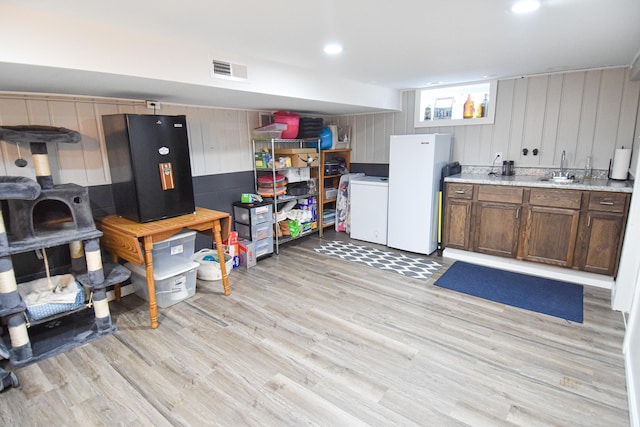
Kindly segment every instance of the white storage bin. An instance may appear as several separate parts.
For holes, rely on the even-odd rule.
[[[162,241],[153,243],[152,253],[154,272],[157,275],[167,276],[171,272],[184,267],[193,261],[193,257],[195,245],[196,231],[190,231],[188,232],[180,233]]]
[[[191,261],[182,266],[166,273],[160,274],[154,270],[154,275],[156,299],[157,305],[163,309],[191,297],[195,294],[196,286],[196,274],[199,264],[195,262]],[[149,299],[146,278],[146,272],[144,264],[140,266],[130,263],[124,265],[132,272],[131,279],[136,295],[148,301]]]
[[[336,199],[338,194],[338,189],[336,188],[325,188],[325,199]]]

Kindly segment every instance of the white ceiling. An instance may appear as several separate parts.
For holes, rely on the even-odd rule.
[[[512,0],[399,0],[384,2],[365,0],[326,0],[319,2],[284,0],[224,0],[111,0],[102,2],[75,0],[0,0],[0,4],[50,14],[52,20],[64,16],[103,29],[143,32],[160,40],[168,38],[185,46],[205,46],[213,52],[231,52],[235,55],[288,65],[329,76],[387,88],[402,89],[423,87],[436,83],[445,84],[566,71],[629,65],[640,50],[640,0],[542,0],[542,6],[536,13],[518,17],[508,10]],[[357,104],[325,102],[288,96],[264,95],[220,88],[203,88],[170,81],[62,68],[7,61],[0,56],[0,91],[33,91],[152,99],[162,92],[160,101],[236,108],[263,109],[267,106],[302,111],[321,111],[338,114],[358,111]],[[322,51],[323,44],[334,41],[342,43],[345,51],[335,57],[327,57]],[[104,49],[127,49],[115,43]],[[19,48],[20,40],[12,40],[13,46]],[[42,34],[44,43],[48,34]]]

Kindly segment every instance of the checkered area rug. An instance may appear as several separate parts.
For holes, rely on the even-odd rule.
[[[332,241],[314,249],[318,253],[330,256],[337,257],[342,259],[367,265],[372,267],[390,271],[409,277],[421,279],[427,279],[435,272],[439,270],[442,266],[436,262],[420,258],[407,256],[402,254],[365,246],[361,246],[346,242],[336,241]]]

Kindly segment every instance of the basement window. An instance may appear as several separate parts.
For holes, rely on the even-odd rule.
[[[494,124],[497,82],[493,80],[485,82],[424,88],[416,90],[415,121],[415,128],[428,127],[441,127],[463,125]],[[473,104],[473,108],[467,108],[467,114],[472,116],[465,119],[465,104],[469,99]]]

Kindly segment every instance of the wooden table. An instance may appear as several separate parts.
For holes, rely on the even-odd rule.
[[[225,296],[230,294],[228,275],[225,267],[222,241],[228,238],[231,223],[230,214],[213,210],[197,207],[195,213],[146,223],[140,223],[114,215],[105,217],[97,220],[97,226],[103,233],[100,244],[111,253],[116,263],[120,258],[139,265],[145,263],[146,277],[148,290],[149,306],[151,328],[158,328],[158,313],[156,299],[152,255],[153,243],[164,240],[176,234],[184,228],[206,233],[211,232],[218,252],[223,287]],[[115,291],[117,301],[120,297],[120,290],[118,284]],[[143,247],[139,248],[141,240]]]

